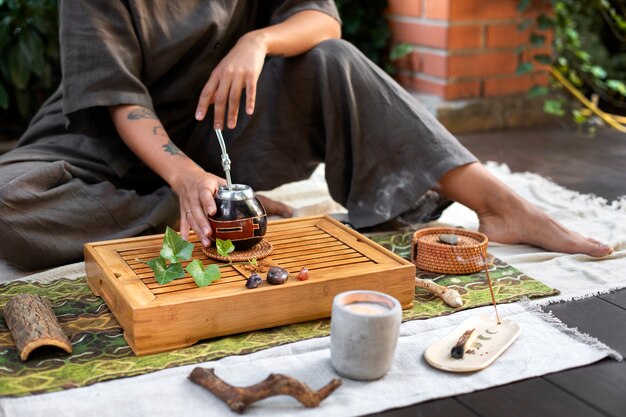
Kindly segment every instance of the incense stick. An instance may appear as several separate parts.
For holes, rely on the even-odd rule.
[[[489,273],[488,266],[485,255],[481,253],[482,260],[485,267],[486,279],[487,280],[491,296],[493,305],[494,307],[496,316],[497,324],[500,325],[501,323],[498,312],[494,293]]]

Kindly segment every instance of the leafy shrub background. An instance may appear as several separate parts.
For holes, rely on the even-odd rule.
[[[542,46],[547,38],[541,31],[554,29],[554,55],[536,54],[533,61],[542,64],[550,64],[588,97],[596,93],[600,99],[600,108],[620,114],[626,114],[626,26],[626,0],[551,0],[554,10],[554,16],[541,15],[534,19],[529,19],[520,24],[520,29],[531,28],[529,46]],[[567,114],[569,95],[560,95],[552,96],[546,87],[536,86],[529,92],[533,96],[549,95],[544,102],[544,111],[560,116]],[[534,67],[532,62],[522,62],[518,68],[518,75],[532,71]],[[572,112],[575,121],[582,123],[588,119],[575,107]],[[519,0],[519,11],[524,11],[533,4],[533,0]]]
[[[0,106],[4,128],[11,127],[15,122],[28,120],[57,85],[60,80],[57,0],[0,0]]]

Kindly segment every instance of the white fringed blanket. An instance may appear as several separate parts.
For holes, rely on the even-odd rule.
[[[294,415],[303,416],[349,416],[366,414],[419,402],[473,391],[592,363],[608,356],[621,359],[620,355],[600,342],[565,326],[549,314],[539,311],[537,304],[585,297],[626,287],[626,204],[624,199],[608,204],[602,199],[569,191],[537,175],[511,173],[505,165],[488,164],[489,169],[516,191],[574,230],[612,244],[616,252],[604,259],[593,259],[586,256],[550,253],[526,246],[490,245],[490,252],[531,276],[562,291],[559,296],[499,307],[501,315],[517,322],[523,328],[519,339],[490,367],[480,372],[464,375],[446,373],[429,367],[421,356],[428,346],[443,337],[469,316],[484,313],[491,314],[491,308],[474,309],[449,316],[403,323],[395,362],[390,372],[383,380],[367,383],[344,380],[344,385],[315,409],[306,409],[289,397],[277,397],[259,402],[248,409],[245,415],[258,416]],[[195,365],[176,368],[132,378],[128,378],[60,392],[20,398],[0,398],[0,416],[138,416],[163,417],[183,414],[188,417],[234,415],[224,404],[206,391],[186,379]],[[270,349],[246,356],[233,356],[199,366],[215,367],[218,375],[234,385],[249,385],[264,379],[269,372],[290,374],[317,389],[336,376],[329,366],[329,338],[319,338]],[[283,187],[267,194],[293,205],[300,216],[341,209],[329,199],[320,171],[311,180]],[[474,213],[459,205],[454,205],[444,213],[441,221],[470,228],[478,226]],[[40,280],[84,275],[81,263],[26,278]],[[10,269],[0,270],[0,278],[11,278]]]

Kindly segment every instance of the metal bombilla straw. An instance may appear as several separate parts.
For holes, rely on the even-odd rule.
[[[226,177],[228,189],[230,191],[232,191],[232,183],[230,173],[231,166],[231,162],[227,152],[224,139],[222,134],[221,129],[215,129],[222,154],[221,157],[221,163]]]

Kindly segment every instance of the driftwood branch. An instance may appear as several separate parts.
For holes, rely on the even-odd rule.
[[[306,407],[316,407],[337,388],[342,384],[341,379],[336,378],[320,389],[315,391],[302,382],[288,376],[280,374],[271,374],[262,382],[246,387],[234,387],[225,382],[216,375],[213,368],[208,369],[196,367],[188,377],[191,381],[207,389],[223,401],[234,411],[241,413],[252,403],[272,396],[283,395],[290,395]]]
[[[5,320],[14,340],[22,361],[26,360],[32,351],[42,346],[54,346],[62,349],[69,353],[73,351],[71,343],[63,331],[54,313],[46,299],[38,295],[32,294],[20,294],[11,298],[6,305],[3,312]]]
[[[415,277],[415,284],[420,287],[423,288],[439,297],[448,305],[455,308],[462,307],[463,303],[462,299],[460,295],[457,291],[438,284],[432,281],[425,280]]]

